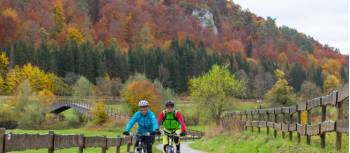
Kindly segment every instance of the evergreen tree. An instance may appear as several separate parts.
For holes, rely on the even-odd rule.
[[[40,46],[40,47],[37,51],[37,65],[42,69],[45,71],[48,71],[50,67],[50,63],[51,57],[50,49],[47,43],[45,42],[47,41],[43,41]]]
[[[248,57],[252,57],[253,53],[253,44],[251,40],[250,40],[247,46],[246,47],[246,56]]]
[[[292,68],[290,72],[291,84],[296,91],[299,91],[302,83],[306,80],[306,73],[302,65],[298,64],[297,64],[293,67]]]

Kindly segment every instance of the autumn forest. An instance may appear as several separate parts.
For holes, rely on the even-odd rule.
[[[117,80],[124,82],[135,73],[143,73],[151,80],[159,80],[164,86],[173,90],[179,94],[188,93],[189,80],[208,71],[213,64],[228,65],[228,69],[239,79],[244,81],[248,91],[246,98],[261,98],[273,85],[277,80],[273,72],[278,68],[285,72],[285,77],[295,92],[306,91],[311,89],[317,91],[314,96],[324,93],[348,83],[349,72],[348,55],[343,55],[335,48],[320,43],[311,37],[303,34],[294,29],[284,26],[277,26],[273,17],[263,18],[247,10],[243,10],[239,5],[225,0],[55,0],[49,1],[27,0],[0,0],[0,50],[5,53],[0,57],[9,59],[8,63],[2,61],[1,74],[1,94],[11,94],[16,86],[26,76],[31,74],[22,75],[29,69],[34,70],[43,74],[48,73],[48,79],[58,86],[37,87],[38,91],[45,88],[58,95],[70,95],[68,88],[82,75],[95,85],[100,77],[107,77],[111,80]]]

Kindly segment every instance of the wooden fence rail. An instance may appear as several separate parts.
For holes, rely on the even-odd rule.
[[[257,128],[259,133],[261,128],[266,128],[267,134],[269,134],[271,129],[273,129],[275,139],[277,136],[277,132],[281,132],[284,139],[286,133],[289,133],[289,139],[293,140],[293,132],[297,132],[297,137],[299,144],[301,141],[301,136],[306,136],[307,145],[311,143],[311,136],[319,136],[321,148],[325,148],[326,136],[326,132],[336,132],[336,149],[340,151],[342,133],[349,133],[349,117],[348,119],[349,99],[348,90],[344,90],[342,91],[334,91],[327,95],[316,98],[287,107],[261,109],[238,111],[225,112],[221,117],[221,125],[225,128],[229,127],[234,121],[241,121],[244,125],[245,131],[249,128],[254,132],[254,127]],[[316,108],[321,108],[321,120],[317,123],[311,123],[310,112]],[[336,107],[337,118],[335,121],[327,120],[327,107]],[[307,112],[306,124],[302,124],[301,117],[302,112]]]
[[[5,128],[0,128],[0,153],[3,153],[13,151],[21,151],[35,149],[41,149],[46,148],[48,149],[48,153],[52,153],[56,150],[75,147],[78,147],[78,153],[83,153],[85,148],[95,147],[100,148],[102,153],[106,153],[106,150],[109,148],[115,147],[115,152],[120,153],[120,148],[123,144],[127,146],[127,152],[130,152],[130,149],[136,138],[131,136],[123,137],[108,138],[104,136],[95,136],[73,135],[61,135],[55,134],[52,130],[47,134],[18,134],[6,133]],[[203,132],[192,131],[188,131],[188,136],[180,139],[186,140],[191,139],[197,139],[203,137]],[[158,140],[162,138],[157,137]]]

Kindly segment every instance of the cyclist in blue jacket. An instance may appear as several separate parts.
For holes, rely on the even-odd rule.
[[[149,109],[149,106],[148,101],[144,100],[140,100],[142,101],[139,101],[139,111],[135,112],[134,114],[126,126],[123,133],[125,135],[129,135],[131,129],[137,121],[138,125],[137,134],[144,135],[148,133],[149,133],[153,134],[150,136],[144,136],[142,141],[146,143],[147,145],[147,153],[152,153],[152,145],[154,141],[154,134],[156,134],[160,133],[159,130],[158,123],[154,113]],[[134,143],[137,144],[137,143],[138,142]],[[136,139],[139,140],[141,139]]]

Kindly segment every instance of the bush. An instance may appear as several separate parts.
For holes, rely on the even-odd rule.
[[[103,102],[98,102],[96,103],[95,103],[91,111],[93,116],[92,117],[93,121],[92,119],[93,124],[97,125],[101,125],[107,121],[108,117],[105,110],[106,110],[105,103]]]
[[[89,96],[93,96],[94,94],[94,88],[95,88],[93,84],[86,78],[84,77],[80,77],[78,81],[75,84],[73,88],[73,95],[75,96],[84,97]]]
[[[29,105],[27,105],[27,106],[21,114],[21,116],[18,122],[20,128],[27,129],[37,129],[41,128],[42,124],[45,120],[45,118],[41,111],[41,106],[37,103],[33,103]]]
[[[0,127],[4,127],[8,129],[9,128],[15,128],[17,125],[17,121],[15,120],[19,117],[18,116],[14,111],[14,107],[10,105],[6,104],[0,104]]]
[[[74,128],[78,127],[84,123],[84,119],[82,115],[74,109],[69,109],[61,113],[63,115],[64,121],[66,125],[66,127]]]

